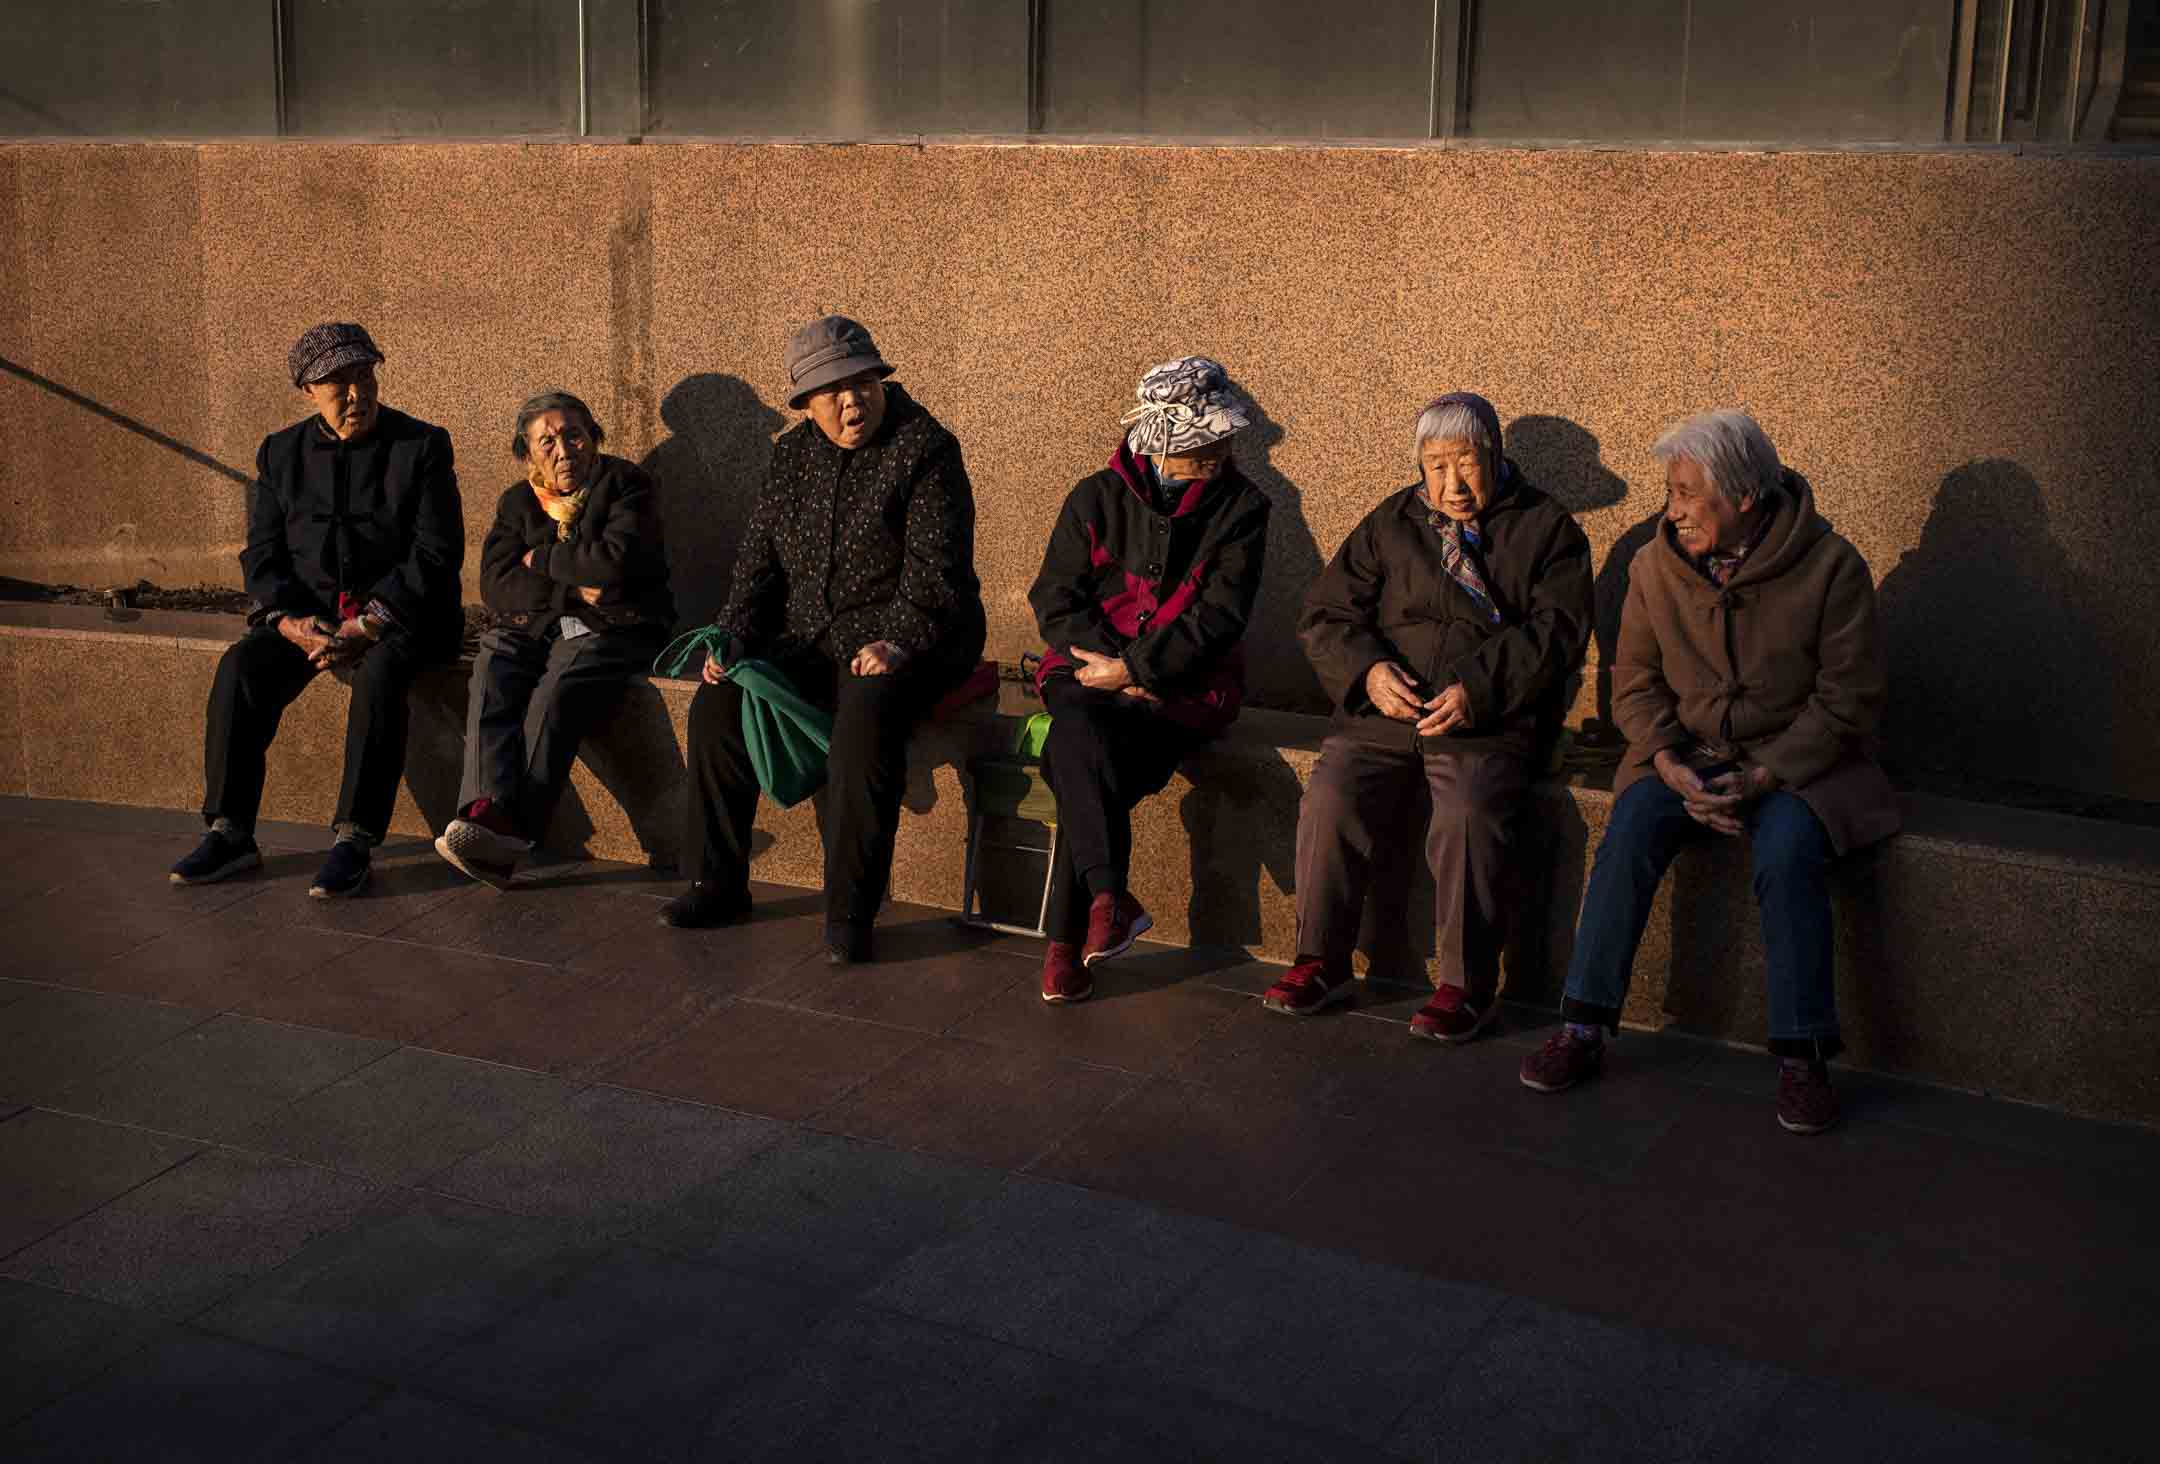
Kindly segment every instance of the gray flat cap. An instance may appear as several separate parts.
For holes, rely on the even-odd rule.
[[[789,407],[800,411],[811,392],[864,371],[875,371],[880,378],[891,375],[894,369],[881,358],[869,332],[856,321],[840,315],[827,315],[798,328],[789,343],[785,359],[790,381]]]

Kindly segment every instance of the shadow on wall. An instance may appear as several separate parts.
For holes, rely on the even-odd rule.
[[[1247,675],[1253,699],[1260,705],[1299,712],[1326,713],[1330,706],[1297,643],[1296,628],[1305,590],[1321,573],[1325,564],[1306,518],[1299,486],[1272,464],[1272,451],[1284,436],[1283,430],[1256,403],[1254,424],[1237,435],[1236,460],[1240,469],[1268,498],[1271,508],[1263,580],[1246,637]]]
[[[1956,793],[1977,782],[2099,791],[2112,754],[2107,735],[2115,708],[2111,668],[2104,663],[2085,602],[2089,590],[2048,528],[2046,504],[2036,480],[2015,462],[1995,459],[1969,462],[1945,476],[1918,544],[1880,581],[1879,602],[1889,656],[1890,694],[1884,730],[1884,760],[1901,782]]]
[[[1279,754],[1264,759],[1203,755],[1186,766],[1192,785],[1178,806],[1190,853],[1189,941],[1195,946],[1256,948],[1263,944],[1261,881],[1270,878],[1279,892],[1294,895],[1296,823],[1303,790],[1297,774]],[[1269,817],[1255,821],[1254,809],[1267,810]]]
[[[1600,439],[1570,419],[1532,414],[1518,419],[1504,431],[1505,449],[1529,481],[1574,516],[1624,503],[1630,490],[1627,481],[1603,464]],[[1632,557],[1654,533],[1658,514],[1634,526],[1614,545],[1595,581],[1593,635],[1597,653],[1597,717],[1611,723],[1611,660]],[[1570,701],[1578,683],[1570,681]]]
[[[745,380],[730,375],[699,372],[676,384],[661,401],[660,418],[670,433],[640,464],[655,477],[665,529],[671,583],[681,624],[694,625],[711,621],[725,602],[737,549],[767,471],[772,437],[789,423],[786,416],[765,403]]]

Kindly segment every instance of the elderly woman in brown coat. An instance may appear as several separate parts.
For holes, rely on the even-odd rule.
[[[1567,682],[1580,666],[1593,618],[1588,540],[1572,519],[1505,458],[1499,418],[1485,398],[1458,392],[1429,403],[1417,420],[1413,444],[1420,480],[1386,498],[1357,526],[1308,595],[1299,628],[1304,650],[1338,709],[1301,808],[1297,842],[1298,958],[1263,1000],[1272,1010],[1304,1016],[1351,997],[1350,965],[1371,864],[1409,807],[1426,804],[1425,855],[1435,883],[1439,986],[1411,1024],[1414,1036],[1461,1042],[1478,1035],[1495,1011],[1501,945],[1513,901],[1515,832],[1530,774],[1548,759],[1565,710]]]
[[[1629,745],[1589,884],[1565,988],[1562,1028],[1521,1066],[1521,1082],[1537,1091],[1561,1092],[1599,1071],[1604,1031],[1615,1029],[1639,941],[1663,873],[1688,837],[1749,834],[1768,971],[1770,1049],[1782,1059],[1777,1118],[1789,1132],[1816,1133],[1836,1122],[1837,1106],[1824,1065],[1840,1049],[1827,870],[1833,858],[1896,832],[1899,809],[1870,748],[1886,692],[1885,658],[1871,573],[1860,554],[1819,514],[1806,479],[1784,467],[1760,426],[1743,411],[1705,413],[1671,427],[1652,448],[1666,466],[1667,504],[1658,539],[1634,559],[1614,664],[1614,712]]]

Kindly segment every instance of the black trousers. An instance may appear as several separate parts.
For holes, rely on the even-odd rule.
[[[648,670],[666,639],[659,627],[634,626],[571,638],[537,637],[503,627],[483,634],[470,681],[459,810],[484,796],[504,805],[524,838],[543,839],[583,738],[616,710],[628,678]]]
[[[319,673],[305,654],[272,627],[257,627],[228,649],[221,659],[209,699],[206,722],[204,818],[208,822],[224,817],[245,831],[253,829],[262,799],[266,753],[278,730],[283,711]],[[332,824],[351,824],[376,842],[386,834],[406,756],[408,691],[422,661],[409,637],[393,631],[347,668],[334,673],[351,686],[342,781]]]
[[[1045,928],[1050,939],[1075,942],[1084,937],[1092,880],[1104,888],[1122,891],[1130,869],[1132,807],[1165,787],[1181,762],[1204,739],[1121,694],[1086,688],[1071,676],[1054,676],[1044,684],[1043,699],[1053,718],[1043,754],[1043,775],[1057,797],[1059,835]]]
[[[912,662],[897,673],[864,677],[815,653],[795,656],[777,666],[805,698],[833,710],[834,726],[821,809],[827,923],[871,925],[886,893],[906,773],[908,744],[914,728],[959,678],[946,665]],[[742,689],[726,681],[700,685],[689,712],[686,759],[690,778],[685,852],[694,878],[730,895],[747,894],[752,826],[760,789],[742,731]]]

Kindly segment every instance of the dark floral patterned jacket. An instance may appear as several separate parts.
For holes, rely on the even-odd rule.
[[[862,448],[843,450],[808,419],[781,435],[773,445],[771,468],[739,550],[729,598],[716,623],[736,636],[740,654],[773,659],[800,645],[844,665],[863,645],[891,640],[914,658],[961,673],[974,669],[986,637],[985,618],[973,562],[974,510],[972,491],[957,440],[901,388],[888,383],[886,414],[876,437]]]

